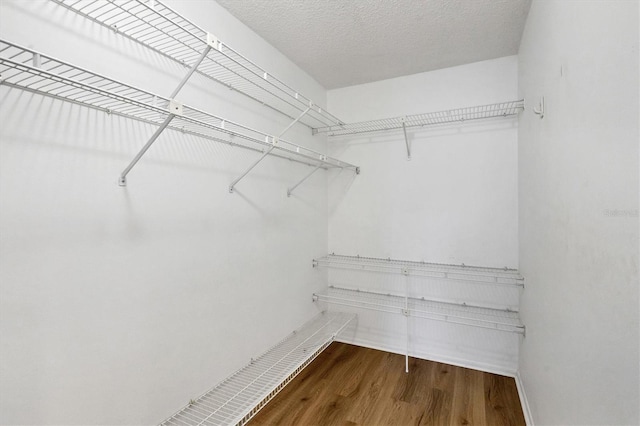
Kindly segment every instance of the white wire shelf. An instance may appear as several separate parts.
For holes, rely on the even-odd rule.
[[[196,72],[244,95],[293,119],[308,107],[313,107],[299,121],[311,128],[343,124],[340,120],[314,103],[309,99],[204,30],[158,0],[145,1],[137,0],[51,0],[58,4],[139,43],[164,56],[187,67],[193,65],[208,46],[212,46]]]
[[[350,256],[330,254],[321,258],[313,259],[313,266],[318,267],[387,273],[447,280],[470,282],[482,284],[524,287],[524,279],[517,270],[505,268],[501,269],[475,266],[455,265],[388,259],[354,256]]]
[[[270,400],[305,367],[315,359],[355,317],[355,315],[333,312],[323,312],[298,330],[246,366],[242,368],[163,422],[162,426],[213,425],[244,425]]]
[[[464,304],[456,304],[422,298],[404,296],[330,286],[326,292],[313,294],[314,300],[336,305],[404,315],[408,317],[415,317],[501,331],[524,334],[526,328],[521,324],[517,311],[494,309]]]
[[[357,169],[357,167],[312,150],[259,131],[188,106],[177,103],[170,99],[123,83],[7,41],[0,39],[0,84],[11,87],[96,109],[111,114],[125,117],[160,126],[171,113],[176,115],[167,128],[207,139],[260,152],[274,148],[272,155],[325,169],[334,168],[344,168]]]
[[[355,134],[407,128],[422,127],[463,122],[484,119],[514,116],[524,109],[524,100],[518,100],[485,105],[468,107],[397,117],[351,123],[334,124],[313,129],[313,134],[324,133],[333,136]]]

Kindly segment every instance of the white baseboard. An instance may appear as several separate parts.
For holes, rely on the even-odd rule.
[[[534,426],[534,425],[529,405],[524,388],[519,372],[517,372],[514,378],[515,378],[516,385],[519,396],[525,420],[527,426]]]
[[[411,351],[408,356],[431,361],[445,363],[447,364],[476,370],[515,378],[516,374],[516,370],[507,366],[499,365],[452,356],[440,353],[424,352],[419,352]],[[390,345],[380,345],[379,342],[374,342],[360,338],[343,338],[336,339],[336,341],[388,352],[405,355],[404,348],[394,347]]]

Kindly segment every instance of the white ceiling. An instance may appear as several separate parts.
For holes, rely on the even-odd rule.
[[[531,0],[216,0],[227,10],[274,46],[328,89],[348,86],[516,54]]]

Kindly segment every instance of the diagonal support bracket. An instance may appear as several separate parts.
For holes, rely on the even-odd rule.
[[[405,121],[406,123],[406,118],[402,118],[402,127],[405,141],[407,152],[407,160],[410,161],[411,159],[411,153],[410,146],[406,130],[406,126]]]
[[[321,164],[319,164],[309,173],[293,186],[287,189],[287,197],[290,197],[292,192],[318,170],[321,166]]]
[[[312,105],[311,103],[304,111],[285,128],[277,137],[273,137],[271,144],[273,144],[263,154],[260,158],[256,161],[244,172],[237,178],[232,181],[229,187],[229,192],[233,194],[235,185],[242,179],[254,168],[276,148],[281,136],[285,133],[307,113],[311,109]]]
[[[130,163],[123,171],[120,176],[118,182],[120,186],[126,186],[126,176],[142,157],[160,135],[168,126],[174,117],[183,115],[183,105],[174,99],[200,65],[212,48],[218,48],[219,44],[218,39],[208,33],[207,38],[207,45],[196,62],[191,67],[187,74],[183,78],[171,94],[169,104],[169,114],[160,126]]]
[[[138,162],[170,123],[175,116],[182,116],[183,110],[182,104],[171,99],[169,106],[169,113],[163,122],[143,147],[129,164],[122,172],[118,182],[120,186],[126,186],[126,177],[131,170]]]

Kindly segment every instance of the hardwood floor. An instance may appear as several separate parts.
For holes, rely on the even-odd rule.
[[[251,420],[250,425],[364,425],[525,425],[514,378],[506,377],[440,363],[410,358],[409,373],[404,372],[404,356],[340,343],[333,343],[314,361],[306,368]]]

